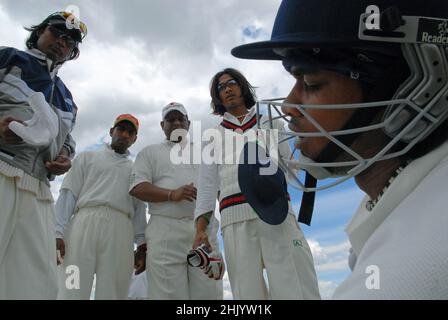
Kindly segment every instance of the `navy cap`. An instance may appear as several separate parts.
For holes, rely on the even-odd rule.
[[[277,168],[275,174],[269,175],[260,175],[260,169],[270,167],[270,161],[264,148],[253,142],[247,142],[240,157],[240,162],[238,168],[238,180],[241,191],[249,204],[254,210],[261,220],[271,225],[279,225],[286,219],[289,207],[288,202],[289,197],[287,191],[287,185],[284,173],[281,169]],[[252,151],[257,154],[255,163],[251,163],[249,155],[253,156]],[[260,161],[261,157],[265,159]]]

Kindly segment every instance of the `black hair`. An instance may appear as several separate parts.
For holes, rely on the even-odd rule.
[[[215,74],[211,81],[210,86],[210,93],[212,100],[210,104],[215,115],[224,115],[226,110],[219,97],[218,84],[219,79],[222,75],[226,74],[232,77],[239,85],[241,89],[244,100],[245,105],[247,109],[251,109],[255,105],[256,101],[255,89],[242,74],[241,72],[235,69],[231,68],[227,68]]]

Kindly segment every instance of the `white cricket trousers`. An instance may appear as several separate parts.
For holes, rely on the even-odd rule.
[[[95,299],[127,299],[130,283],[132,276],[134,260],[133,255],[133,228],[131,219],[125,214],[107,207],[80,208],[71,221],[65,240],[66,249],[64,261],[59,270],[59,284],[58,299],[90,299],[94,276],[96,273]],[[79,269],[79,278],[76,278],[77,269]]]
[[[187,264],[187,256],[192,247],[195,234],[194,221],[190,218],[178,219],[166,217],[158,215],[151,215],[145,234],[147,242],[147,254],[146,267],[148,283],[148,296],[150,300],[222,300],[223,296],[223,287],[222,280],[209,279],[199,267],[192,267]],[[216,248],[216,243],[211,245]]]
[[[49,200],[42,201],[37,199],[35,194],[17,188],[16,179],[0,174],[0,299],[56,299],[57,291],[57,284],[55,238],[55,216],[53,203]]]
[[[281,225],[270,225],[259,219],[254,219],[227,225],[223,229],[224,248],[228,274],[234,300],[249,300],[280,299],[285,300],[320,299],[317,280],[313,262],[313,258],[308,244],[293,215],[289,213],[286,219]],[[263,268],[267,271],[268,289],[263,274]]]

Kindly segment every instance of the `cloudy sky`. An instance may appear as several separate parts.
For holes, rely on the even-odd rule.
[[[237,59],[230,55],[231,48],[244,43],[269,39],[272,26],[280,0],[231,0],[221,1],[199,0],[98,0],[92,1],[12,0],[0,0],[0,45],[23,48],[27,33],[23,28],[40,22],[52,12],[67,9],[79,9],[80,18],[88,25],[88,35],[80,47],[81,57],[64,65],[59,74],[71,91],[79,108],[77,122],[73,135],[77,143],[77,152],[95,148],[103,142],[109,142],[108,131],[115,117],[122,113],[133,113],[141,122],[138,140],[130,151],[135,155],[146,145],[162,141],[163,135],[159,125],[162,107],[173,101],[182,102],[186,107],[192,120],[201,121],[202,130],[219,122],[219,118],[210,115],[209,82],[214,74],[224,68],[231,67],[239,69],[257,89],[258,98],[269,98],[286,96],[293,83],[293,78],[286,73],[279,62],[254,61]],[[330,296],[338,284],[348,275],[347,256],[349,245],[343,230],[363,194],[350,182],[338,187],[318,194],[315,214],[312,227],[302,226],[313,251],[322,295],[325,299]],[[292,191],[295,209],[299,206],[300,193]],[[52,190],[56,198],[61,178],[52,185]],[[225,297],[231,299],[230,287],[226,276]]]

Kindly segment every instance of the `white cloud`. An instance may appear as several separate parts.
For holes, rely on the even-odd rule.
[[[318,283],[319,289],[321,296],[322,299],[330,299],[337,286],[337,285],[335,282],[331,281],[319,281]]]
[[[348,256],[350,244],[347,240],[339,243],[323,246],[315,239],[309,239],[308,242],[313,255],[316,272],[318,277],[319,287],[322,298],[329,298],[340,283],[342,278],[345,278],[345,275],[350,272],[348,265]]]

